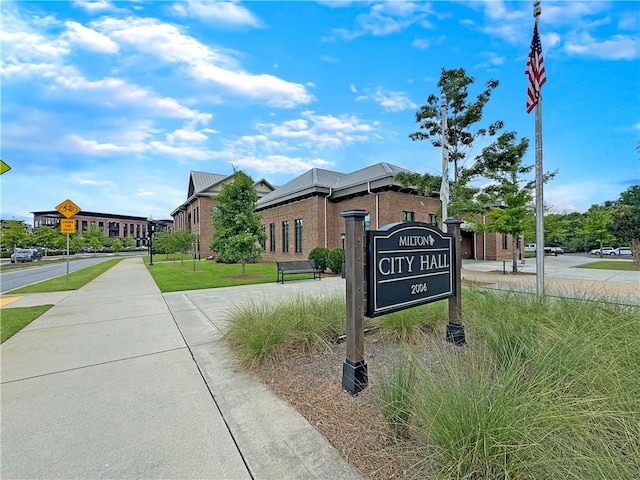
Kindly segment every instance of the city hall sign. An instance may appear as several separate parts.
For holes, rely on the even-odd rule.
[[[367,230],[367,284],[366,317],[374,317],[447,298],[454,296],[455,269],[454,242],[452,236],[429,224],[414,222],[406,222],[388,225],[379,230]]]

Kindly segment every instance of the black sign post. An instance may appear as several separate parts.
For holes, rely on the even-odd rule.
[[[459,346],[465,344],[465,337],[464,328],[462,323],[461,292],[461,274],[462,260],[460,252],[461,232],[461,228],[462,220],[453,218],[445,221],[448,231],[453,235],[455,273],[454,290],[453,295],[449,299],[449,320],[446,332],[446,340]]]
[[[368,231],[368,279],[366,316],[373,317],[451,297],[455,292],[455,278],[454,239],[452,235],[444,232],[430,224],[415,222],[408,222],[388,225],[377,231]]]
[[[364,292],[364,266],[363,262],[364,250],[364,220],[368,212],[361,210],[351,210],[340,213],[345,219],[345,255],[346,287],[346,359],[343,365],[342,387],[354,396],[367,387],[368,382],[367,367],[364,356],[364,324],[363,320]]]

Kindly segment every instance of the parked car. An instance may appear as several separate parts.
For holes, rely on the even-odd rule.
[[[524,249],[525,252],[535,252],[536,250],[536,244],[525,244]]]
[[[610,255],[614,248],[610,246],[603,246],[602,249],[594,249],[589,252],[591,254],[596,255],[600,255],[602,252],[602,255]]]
[[[17,248],[11,256],[10,263],[21,263],[35,261],[40,260],[42,257],[41,253],[37,249],[25,248]]]
[[[556,255],[559,254],[564,254],[564,250],[560,247],[556,246],[551,246],[553,247],[548,247],[550,250],[550,252]]]
[[[632,253],[631,248],[627,246],[622,246],[612,250],[609,254],[610,255],[631,255]]]

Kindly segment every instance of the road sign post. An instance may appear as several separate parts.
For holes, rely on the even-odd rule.
[[[78,213],[82,209],[69,199],[68,199],[56,206],[56,210],[66,218],[60,220],[60,229],[61,233],[66,233],[67,237],[66,262],[67,266],[66,271],[68,281],[69,269],[69,256],[70,234],[75,233],[76,229],[75,220],[72,219],[73,215]]]

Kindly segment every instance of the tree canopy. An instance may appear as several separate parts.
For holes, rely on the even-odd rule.
[[[219,194],[215,195],[216,205],[212,211],[214,230],[214,234],[210,244],[211,249],[217,252],[216,262],[231,263],[242,262],[242,274],[245,274],[245,263],[256,261],[261,257],[263,250],[259,244],[266,241],[266,235],[262,228],[260,215],[255,212],[258,196],[254,187],[254,183],[250,176],[239,170],[235,170],[233,176],[233,182],[223,185]]]
[[[468,217],[480,211],[474,199],[478,189],[468,184],[473,178],[472,170],[465,166],[467,156],[475,141],[480,137],[493,136],[503,127],[503,121],[497,120],[483,127],[477,126],[482,120],[484,108],[491,97],[493,91],[500,83],[492,78],[486,82],[483,89],[474,100],[470,99],[470,90],[476,79],[468,75],[464,68],[448,69],[443,68],[438,83],[439,95],[432,93],[427,98],[427,103],[421,106],[415,115],[419,130],[409,135],[410,139],[416,141],[429,140],[434,147],[441,148],[443,144],[443,135],[446,135],[447,151],[454,170],[453,181],[450,186],[451,199],[448,211],[450,216]],[[423,194],[428,196],[439,190],[442,179],[440,175],[411,173],[413,174],[400,174],[395,178],[404,185],[413,185]],[[447,113],[447,130],[443,133],[441,106],[443,95]]]

